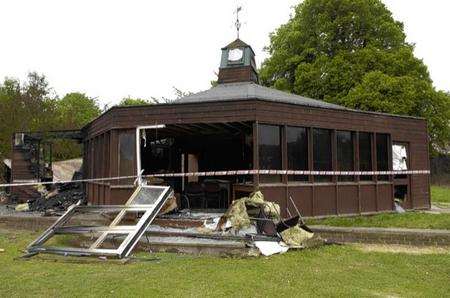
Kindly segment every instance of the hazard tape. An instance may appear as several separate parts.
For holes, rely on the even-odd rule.
[[[95,182],[119,180],[123,179],[150,178],[175,177],[191,177],[214,176],[225,176],[248,175],[300,175],[335,176],[358,176],[381,175],[423,175],[430,174],[430,170],[415,170],[393,171],[316,171],[294,170],[233,170],[231,171],[218,171],[196,172],[174,173],[165,173],[151,174],[139,176],[137,175],[100,178],[96,178],[60,181],[38,182],[25,182],[5,184],[0,184],[0,188],[8,187],[27,186],[41,185],[60,184],[74,183]]]
[[[210,176],[223,176],[246,175],[252,175],[256,174],[263,175],[300,175],[345,176],[355,176],[378,175],[400,175],[415,174],[413,175],[422,174],[430,174],[430,170],[415,170],[393,171],[315,171],[293,170],[238,170],[236,171],[219,171],[197,172],[175,173],[165,173],[144,175],[141,177],[157,177],[187,177]]]

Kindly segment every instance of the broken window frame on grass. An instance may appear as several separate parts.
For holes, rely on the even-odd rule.
[[[128,257],[148,227],[160,211],[164,204],[173,194],[173,190],[168,186],[139,185],[128,200],[125,205],[80,206],[80,202],[72,206],[50,227],[38,238],[29,245],[27,249],[28,255],[30,256],[40,253],[46,253],[76,256],[104,256],[122,258]],[[89,248],[60,247],[54,246],[43,245],[55,235],[80,234],[91,235],[101,233]],[[75,214],[86,213],[117,213],[118,213],[108,226],[64,226]],[[100,248],[109,235],[127,235],[123,240],[119,247],[113,249],[105,248]],[[135,225],[121,226],[120,223],[124,218],[127,212],[142,212],[143,214]],[[139,202],[139,196],[145,189],[158,190],[162,190],[157,198],[152,197],[152,202],[147,203]]]

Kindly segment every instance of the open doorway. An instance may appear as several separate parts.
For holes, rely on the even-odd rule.
[[[409,169],[409,160],[408,156],[409,152],[409,147],[407,143],[393,142],[392,149],[392,163],[394,171],[405,171]],[[410,185],[408,175],[404,174],[395,174],[394,177],[394,199],[404,207],[406,207],[405,205],[408,200],[410,191]]]
[[[189,173],[221,171],[244,170],[253,168],[252,125],[245,123],[216,123],[214,124],[203,124],[163,125],[139,127],[137,132],[138,152],[138,171],[145,175],[159,173]],[[155,185],[170,185],[175,191],[180,208],[208,210],[223,210],[228,208],[233,194],[233,188],[239,184],[252,184],[252,175],[232,176],[226,176],[207,175],[195,176],[177,177],[152,178],[147,181]]]

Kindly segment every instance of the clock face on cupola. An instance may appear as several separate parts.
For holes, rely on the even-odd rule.
[[[232,63],[242,63],[243,59],[243,56],[244,52],[243,48],[237,48],[233,49],[230,49],[228,52],[228,61]]]
[[[228,45],[222,48],[222,55],[219,73],[219,78],[218,82],[230,82],[249,81],[258,82],[257,74],[256,72],[255,55],[251,47],[247,44],[238,38]]]

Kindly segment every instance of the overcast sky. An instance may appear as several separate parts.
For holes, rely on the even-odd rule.
[[[98,98],[101,105],[117,103],[121,98],[128,96],[145,98],[156,97],[173,97],[172,87],[195,92],[209,88],[218,68],[221,47],[235,39],[234,18],[233,11],[238,3],[243,5],[241,38],[255,49],[258,66],[267,55],[262,48],[269,43],[268,34],[289,19],[292,8],[300,0],[189,0],[140,1],[136,0],[108,1],[92,0],[0,0],[0,80],[7,76],[24,80],[29,70],[45,74],[54,90],[61,96],[68,92],[79,91]],[[447,31],[450,27],[450,1],[438,0],[384,0],[396,19],[404,23],[408,41],[416,44],[415,54],[427,64],[435,85],[439,89],[450,90],[449,70],[450,66],[450,42]]]

